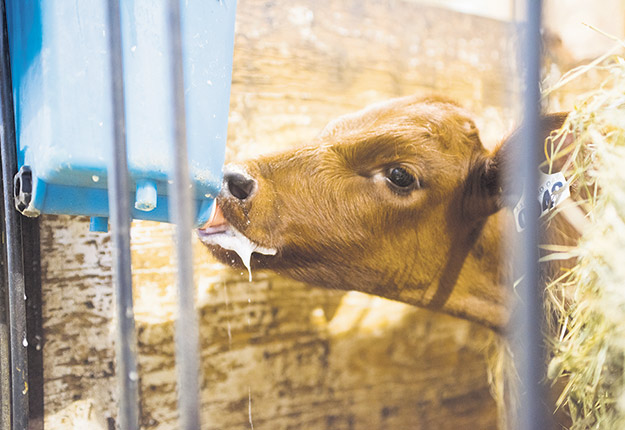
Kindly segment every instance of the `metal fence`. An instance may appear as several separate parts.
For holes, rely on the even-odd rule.
[[[43,429],[43,369],[42,352],[37,342],[42,338],[38,221],[20,216],[15,209],[13,183],[17,170],[14,114],[5,2],[0,1],[2,43],[0,47],[0,104],[2,116],[0,127],[2,170],[3,241],[0,298],[0,396],[2,400],[0,430]],[[172,199],[171,218],[176,224],[175,233],[179,314],[176,331],[176,348],[180,419],[182,429],[200,429],[198,390],[199,360],[197,319],[193,299],[193,270],[190,244],[192,225],[192,203],[188,183],[188,176],[180,18],[180,1],[172,0],[168,2],[168,23],[170,34],[171,81],[168,87],[174,102],[171,120],[175,127],[172,150],[174,171],[169,193]],[[119,423],[122,430],[139,428],[139,404],[136,341],[133,310],[130,256],[130,206],[126,194],[129,184],[126,153],[123,76],[121,46],[120,4],[119,0],[110,0],[108,4],[109,40],[111,56],[111,77],[115,130],[108,184],[111,223],[114,248],[114,277],[117,305],[117,377],[119,388]],[[516,348],[515,358],[521,377],[521,401],[518,406],[519,428],[524,430],[551,428],[541,379],[544,372],[544,354],[541,335],[542,307],[538,276],[538,218],[529,217],[520,245],[522,259],[514,263],[525,276],[518,290],[521,297],[511,338]],[[525,150],[515,172],[509,172],[513,177],[522,178],[526,190],[537,189],[538,141],[538,125],[540,110],[539,85],[541,0],[528,0],[527,25],[523,32],[522,55],[526,69],[524,104],[525,127],[522,137]],[[527,198],[528,213],[538,213],[538,201]]]

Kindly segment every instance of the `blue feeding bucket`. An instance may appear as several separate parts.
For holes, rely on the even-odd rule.
[[[14,98],[19,172],[15,178],[16,207],[26,216],[36,216],[42,213],[92,216],[92,230],[106,230],[108,214],[107,172],[113,139],[113,117],[107,20],[107,0],[76,2],[53,0],[8,0],[7,10]],[[172,168],[171,141],[174,135],[171,110],[173,102],[168,86],[171,81],[171,66],[168,47],[169,38],[165,2],[158,0],[124,0],[121,4],[122,46],[128,163],[131,185],[128,194],[133,203],[132,218],[168,222],[168,181]],[[235,0],[188,0],[181,3],[183,64],[185,87],[186,124],[190,177],[196,209],[196,224],[201,225],[208,219],[213,201],[220,189],[227,130],[234,36]]]

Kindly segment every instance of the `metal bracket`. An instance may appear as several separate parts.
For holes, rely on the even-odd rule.
[[[19,212],[24,213],[29,206],[32,200],[33,183],[32,176],[32,172],[29,166],[23,166],[14,177],[13,184],[15,202],[15,207]]]

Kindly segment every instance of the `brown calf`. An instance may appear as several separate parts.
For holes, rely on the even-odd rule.
[[[326,287],[365,292],[440,311],[478,322],[496,330],[502,329],[508,322],[512,277],[502,250],[502,233],[511,219],[508,211],[503,209],[501,167],[513,157],[512,145],[506,142],[490,154],[482,145],[476,127],[468,114],[455,103],[443,99],[406,97],[380,104],[331,122],[309,147],[225,167],[223,190],[217,200],[218,207],[213,221],[199,231],[200,238],[220,260],[233,265],[250,264],[255,268],[266,268],[305,282]],[[545,117],[546,134],[562,125],[565,115]]]

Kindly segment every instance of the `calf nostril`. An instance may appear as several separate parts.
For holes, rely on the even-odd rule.
[[[237,199],[244,200],[248,198],[254,189],[255,185],[255,181],[239,173],[229,173],[224,175],[224,181],[227,188],[231,195],[237,198]]]

